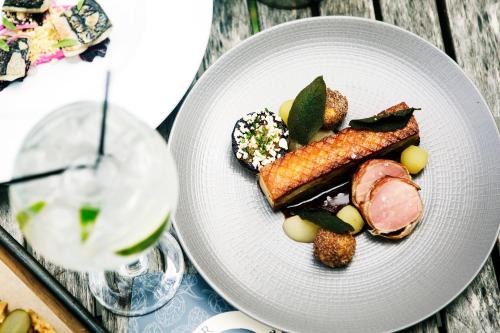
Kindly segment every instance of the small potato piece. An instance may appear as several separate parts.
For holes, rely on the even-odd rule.
[[[428,153],[422,148],[412,145],[403,150],[401,154],[401,162],[408,170],[412,174],[416,174],[423,170],[426,165],[428,161]]]
[[[294,100],[295,99],[293,99],[283,102],[279,110],[279,114],[283,121],[288,125],[288,119],[289,113],[293,104]]]
[[[302,219],[298,216],[293,216],[285,219],[283,225],[283,229],[286,235],[293,240],[304,243],[311,243],[315,241],[317,231],[319,230],[319,227],[315,224],[307,220]]]
[[[345,222],[351,225],[354,229],[351,233],[353,235],[359,233],[362,229],[365,223],[361,215],[357,209],[353,206],[351,205],[347,205],[338,211],[337,216],[339,218]]]

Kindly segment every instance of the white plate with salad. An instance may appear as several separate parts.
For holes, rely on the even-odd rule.
[[[106,70],[112,70],[110,102],[119,104],[150,125],[156,127],[167,117],[189,87],[201,62],[209,36],[212,14],[212,1],[203,0],[166,2],[149,0],[135,1],[93,0],[36,0],[27,5],[22,0],[0,0],[2,18],[0,28],[0,133],[2,161],[0,168],[0,181],[9,179],[14,158],[25,135],[39,120],[60,106],[80,100],[99,100],[103,98]]]

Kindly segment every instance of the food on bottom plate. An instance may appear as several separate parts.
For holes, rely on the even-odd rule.
[[[258,184],[273,210],[281,209],[285,217],[283,224],[284,233],[292,240],[303,243],[313,242],[314,257],[329,267],[345,267],[353,258],[356,247],[355,235],[363,231],[366,222],[369,232],[373,235],[393,239],[400,239],[409,235],[420,221],[423,213],[423,207],[418,185],[412,182],[410,173],[419,173],[427,164],[427,153],[422,149],[412,145],[420,142],[419,126],[413,114],[419,108],[410,108],[404,101],[371,117],[351,120],[348,127],[336,133],[331,130],[344,120],[348,107],[348,99],[338,92],[327,88],[321,75],[299,92],[295,99],[284,102],[279,109],[283,127],[288,126],[290,133],[280,139],[286,141],[288,149],[265,159],[270,154],[268,150],[245,151],[248,145],[245,140],[253,140],[252,148],[260,147],[255,143],[267,142],[268,129],[262,130],[262,124],[274,123],[276,118],[267,108],[265,117],[271,120],[263,122],[254,116],[250,121],[244,117],[237,122],[233,131],[233,152],[240,162],[253,171],[258,171]],[[400,164],[391,158],[402,151]]]
[[[326,106],[323,121],[323,127],[327,129],[332,129],[338,126],[342,121],[345,117],[348,111],[348,101],[346,97],[341,94],[338,90],[332,90],[329,88],[327,88],[326,97]]]
[[[340,234],[328,230],[320,229],[317,233],[314,243],[314,256],[325,265],[333,268],[346,266],[352,259],[355,253],[356,245],[356,240],[350,233]]]
[[[411,179],[407,169],[403,165],[392,160],[384,159],[373,159],[367,161],[360,165],[353,177],[352,182],[352,202],[356,207],[360,208],[366,200],[369,193],[374,183],[379,179],[385,176],[390,176]]]
[[[109,36],[112,26],[111,21],[98,3],[94,0],[81,0],[73,6],[58,5],[54,2],[46,1],[6,0],[2,9],[2,20],[0,26],[0,92],[14,82],[23,80],[28,74],[30,67],[60,60],[78,54],[83,61],[92,62],[96,56],[104,57],[109,43]],[[21,66],[24,61],[25,67]]]
[[[49,6],[50,6],[51,0],[5,0],[3,6],[4,11],[12,12],[31,13],[42,13],[48,10]]]
[[[4,301],[0,301],[0,333],[54,333],[56,332],[53,327],[40,317],[37,313],[32,310],[14,309],[16,310],[9,311],[8,307],[8,303]]]
[[[419,222],[423,213],[423,204],[418,192],[420,189],[418,185],[407,179],[388,176],[385,176],[374,183],[368,195],[368,199],[363,206],[362,211],[364,217],[370,228],[370,232],[374,235],[392,239],[399,239],[403,238],[411,233]]]
[[[237,121],[233,129],[232,136],[232,150],[234,155],[241,164],[253,171],[258,171],[264,166],[283,156],[288,151],[288,138],[289,132],[285,124],[279,116],[266,109],[262,111],[248,114]]]
[[[348,128],[342,130],[336,135],[327,137],[320,141],[312,143],[290,153],[261,169],[258,177],[261,188],[273,209],[279,208],[286,204],[305,196],[312,195],[319,192],[330,184],[334,183],[352,171],[361,161],[385,155],[389,153],[403,149],[409,145],[419,142],[419,127],[413,115],[403,128],[388,132],[378,132]],[[407,104],[402,102],[382,112],[381,114],[394,112],[408,108]]]
[[[401,163],[408,169],[411,174],[417,174],[424,169],[428,161],[428,153],[423,149],[417,146],[411,145],[404,150],[401,154]]]

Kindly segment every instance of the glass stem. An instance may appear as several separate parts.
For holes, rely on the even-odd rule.
[[[123,266],[118,270],[119,274],[129,278],[135,277],[143,274],[148,271],[149,265],[149,260],[147,256],[141,256],[139,259],[127,265]]]

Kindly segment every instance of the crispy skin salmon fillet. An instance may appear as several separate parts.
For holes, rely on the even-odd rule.
[[[334,135],[326,137],[323,140],[311,143],[295,151],[288,153],[283,157],[262,168],[258,176],[259,185],[274,210],[303,197],[321,192],[325,187],[333,185],[340,179],[355,168],[358,164],[368,159],[385,155],[392,152],[399,151],[412,144],[419,144],[419,128],[416,120],[413,116],[404,128],[389,132],[376,132],[350,128],[346,128]],[[407,103],[403,102],[384,110],[380,114],[394,112],[408,108]]]

